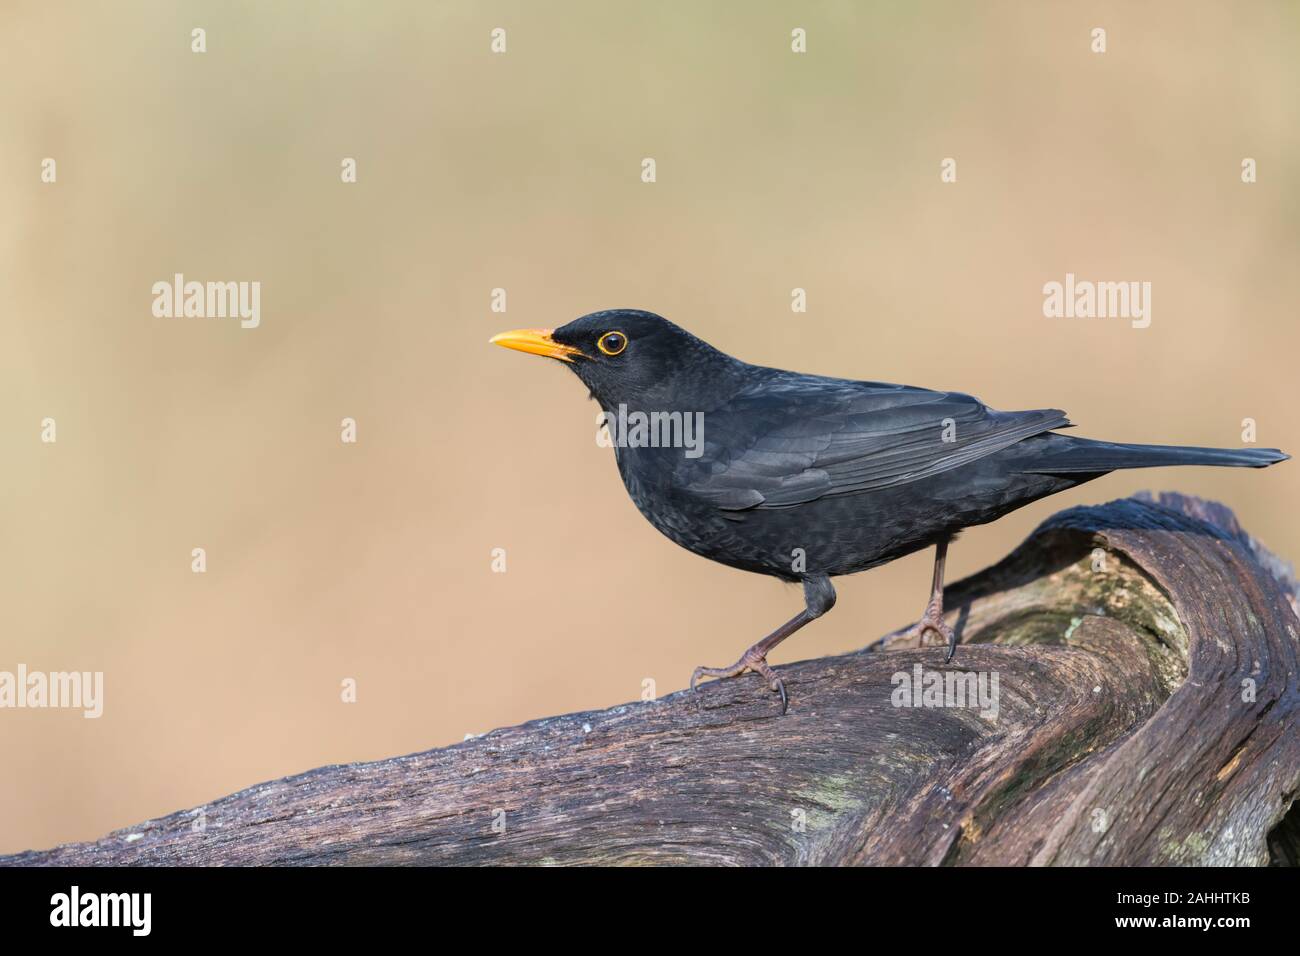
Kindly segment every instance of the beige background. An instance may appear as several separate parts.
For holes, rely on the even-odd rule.
[[[620,305],[655,309],[744,359],[816,372],[962,389],[1004,408],[1063,407],[1090,437],[1238,446],[1243,417],[1257,418],[1260,444],[1300,449],[1294,373],[1300,279],[1300,16],[1294,3],[993,4],[385,3],[60,4],[10,1],[0,11],[0,432],[5,437],[0,505],[0,669],[104,670],[107,710],[98,722],[67,711],[0,711],[0,852],[78,840],[312,766],[412,752],[527,718],[637,699],[647,677],[664,693],[683,687],[694,664],[724,664],[800,606],[795,589],[706,562],[669,544],[638,516],[593,434],[595,407],[562,367],[487,346],[490,334]],[[1056,509],[1157,486],[1222,498],[1279,553],[1300,554],[1295,462],[1263,472],[1199,469],[1118,474],[967,533],[950,557],[954,578],[993,562]],[[928,553],[841,582],[837,610],[776,653],[777,662],[849,650],[917,616],[929,581]],[[1043,319],[1041,286],[1065,276],[1153,282],[1153,325]],[[150,285],[179,271],[194,279],[261,281],[263,324],[152,318]],[[360,444],[339,443],[342,417],[359,420]],[[339,183],[342,157],[358,159],[360,183]],[[1090,53],[1089,30],[1106,26],[1110,52]],[[508,54],[487,51],[494,26],[508,28]],[[1258,159],[1259,183],[1240,183],[1242,157]],[[193,26],[207,28],[208,53],[188,52]],[[658,159],[658,183],[638,181],[643,156]],[[43,417],[57,418],[58,444],[38,441]],[[958,183],[939,183],[939,162],[958,159]],[[808,289],[809,313],[790,313],[793,287]],[[45,156],[58,159],[58,184],[38,181]],[[488,311],[495,286],[508,289],[508,314]],[[808,30],[808,54],[788,50],[794,26]],[[358,680],[359,703],[340,703],[340,681]],[[191,574],[189,553],[206,547],[209,572]],[[493,547],[507,548],[508,573],[490,573]]]

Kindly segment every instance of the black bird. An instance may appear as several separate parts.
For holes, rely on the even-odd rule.
[[[803,584],[806,608],[748,650],[730,667],[697,667],[690,687],[704,676],[723,678],[754,670],[788,703],[783,683],[765,660],[771,649],[836,603],[831,577],[863,571],[929,546],[937,547],[930,600],[912,633],[923,640],[930,631],[947,640],[947,661],[955,651],[956,635],[943,619],[943,574],[948,541],[964,528],[992,521],[1021,506],[1119,469],[1173,465],[1266,466],[1290,457],[1276,449],[1224,449],[1111,443],[1056,434],[1071,424],[1060,409],[999,412],[964,394],[883,383],[838,379],[751,365],[723,353],[655,313],[621,309],[588,314],[556,330],[526,329],[497,334],[491,343],[564,361],[589,389],[611,423],[619,471],[635,505],[652,525],[683,548],[721,563]],[[650,427],[622,429],[622,423],[638,421],[638,412],[650,419]]]

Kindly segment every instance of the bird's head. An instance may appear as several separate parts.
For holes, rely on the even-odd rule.
[[[522,329],[501,333],[490,340],[493,344],[562,361],[585,383],[594,398],[608,411],[621,403],[639,409],[670,409],[691,406],[697,411],[741,363],[718,351],[680,327],[653,313],[626,308],[589,313],[557,329]]]

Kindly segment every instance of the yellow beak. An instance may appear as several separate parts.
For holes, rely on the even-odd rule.
[[[558,359],[567,362],[573,362],[573,356],[580,356],[584,354],[581,350],[554,341],[552,337],[553,329],[520,329],[501,333],[490,339],[490,343],[511,349]]]

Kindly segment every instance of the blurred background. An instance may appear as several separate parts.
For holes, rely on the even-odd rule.
[[[668,543],[637,514],[594,430],[595,405],[562,366],[486,345],[500,329],[554,325],[608,306],[654,309],[742,359],[806,371],[970,391],[998,408],[1064,407],[1082,436],[1237,447],[1245,417],[1257,421],[1258,445],[1300,450],[1295,368],[1300,294],[1300,9],[1294,3],[496,3],[139,3],[95,5],[9,1],[0,8],[0,417],[5,453],[0,508],[0,669],[104,671],[104,716],[61,710],[0,710],[0,853],[80,840],[320,764],[368,760],[438,746],[524,719],[638,699],[648,678],[661,695],[684,687],[695,664],[723,665],[802,606],[797,589],[707,562]],[[951,581],[996,561],[1054,511],[1154,487],[1219,498],[1283,557],[1300,555],[1296,462],[1268,470],[1180,469],[1116,474],[966,533],[949,556]],[[837,609],[774,653],[776,663],[852,650],[917,617],[927,596],[929,552],[841,582]],[[261,282],[261,324],[153,317],[151,285],[178,272],[190,279]],[[1070,272],[1083,279],[1152,282],[1152,321],[1044,319],[1042,286]],[[357,444],[339,441],[343,417],[358,421]],[[957,159],[957,183],[940,183],[943,158]],[[1242,158],[1257,160],[1258,183],[1242,184]],[[657,183],[640,182],[642,158],[657,160]],[[807,290],[807,313],[791,313],[791,289]],[[343,158],[357,159],[357,183],[340,182]],[[490,311],[492,289],[507,289],[507,313]],[[40,182],[43,158],[57,160],[57,183]],[[57,420],[57,443],[40,442],[43,418]],[[1106,28],[1107,52],[1090,51],[1092,28]],[[194,547],[207,549],[207,573],[191,573]],[[807,53],[791,52],[792,29],[807,30]],[[193,28],[206,29],[207,53],[191,53]],[[506,29],[506,54],[490,52],[495,27]],[[492,572],[492,549],[506,549],[507,572]]]

